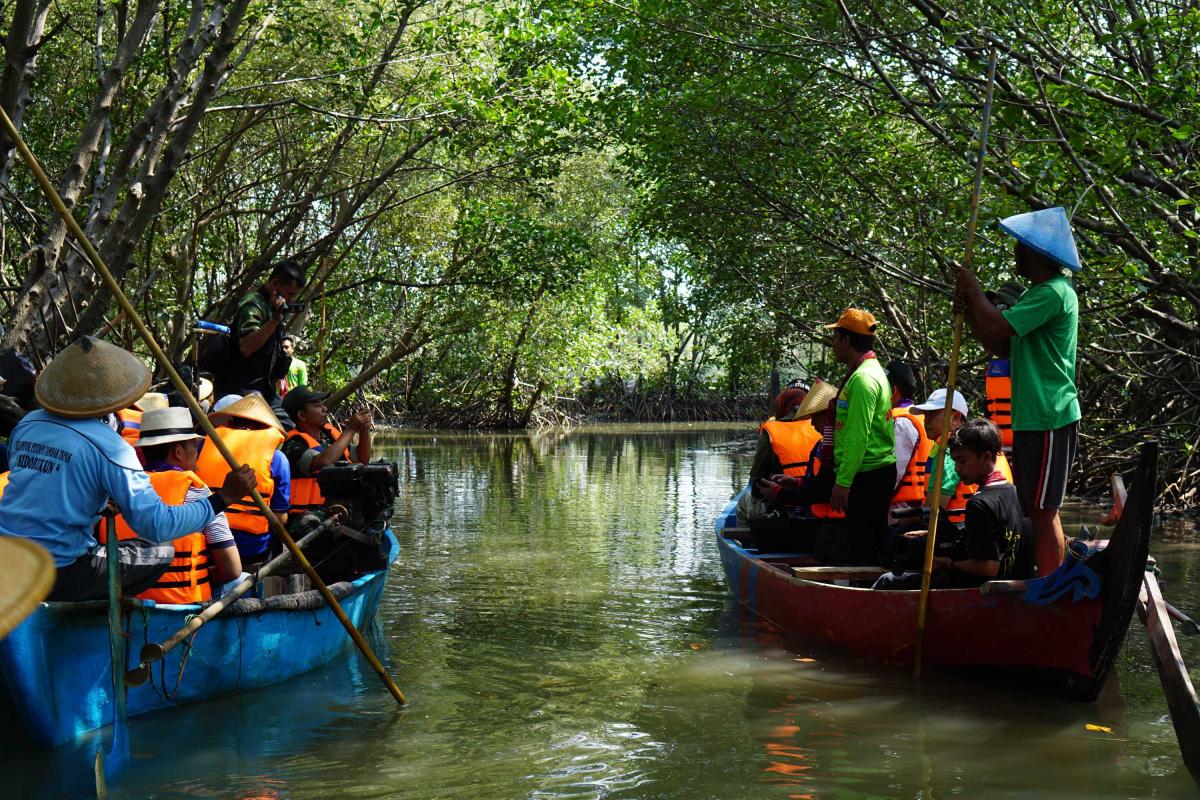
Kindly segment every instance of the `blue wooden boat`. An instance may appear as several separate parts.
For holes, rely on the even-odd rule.
[[[297,594],[282,594],[264,600],[244,597],[200,629],[189,646],[178,646],[154,667],[148,684],[127,689],[128,715],[133,716],[218,695],[280,683],[331,661],[351,647],[351,639],[315,589]],[[105,603],[45,602],[0,643],[0,669],[29,738],[38,745],[53,746],[112,723],[113,697]],[[143,644],[164,641],[202,608],[198,605],[161,605],[143,600],[141,607],[128,609],[123,616],[130,653],[136,655]],[[387,566],[347,582],[332,583],[329,587],[350,619],[361,630],[373,623],[387,579]],[[390,530],[386,532],[389,566],[398,556],[399,544]]]

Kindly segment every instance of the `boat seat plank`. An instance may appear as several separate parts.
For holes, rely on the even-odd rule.
[[[794,577],[807,580],[821,581],[842,580],[854,580],[859,581],[874,580],[889,570],[877,567],[837,566],[804,566],[802,567],[793,567],[792,572]]]

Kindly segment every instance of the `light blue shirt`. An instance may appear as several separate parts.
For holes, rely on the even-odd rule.
[[[131,446],[99,419],[67,419],[39,409],[25,416],[9,437],[10,481],[0,501],[0,535],[23,537],[39,543],[53,555],[57,567],[68,565],[97,546],[94,527],[107,500],[111,498],[132,528],[151,541],[168,542],[204,527],[215,516],[207,500],[172,507],[164,504],[150,483]]]

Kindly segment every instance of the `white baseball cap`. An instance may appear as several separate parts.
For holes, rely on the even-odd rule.
[[[912,409],[924,412],[939,411],[945,409],[947,392],[946,388],[941,388],[932,392],[924,403],[912,406]],[[968,415],[968,406],[964,396],[956,389],[953,396],[952,410],[958,411],[965,419]]]

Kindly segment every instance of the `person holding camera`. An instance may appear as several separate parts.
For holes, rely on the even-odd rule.
[[[303,305],[292,302],[306,284],[303,271],[295,261],[285,260],[274,265],[265,284],[243,297],[236,310],[228,355],[214,376],[215,396],[220,397],[230,394],[243,395],[256,391],[266,399],[286,426],[291,425],[279,403],[277,388],[279,381],[287,376],[291,361],[283,346],[285,317],[303,310]]]
[[[344,431],[333,423],[324,404],[330,393],[314,391],[302,385],[291,389],[283,399],[283,405],[288,414],[294,419],[296,426],[287,436],[281,448],[291,467],[291,513],[298,514],[323,506],[324,499],[318,485],[317,475],[322,468],[340,462],[369,463],[371,456],[371,433],[374,427],[371,411],[364,409],[351,416]],[[357,444],[351,457],[350,449],[357,435]]]

